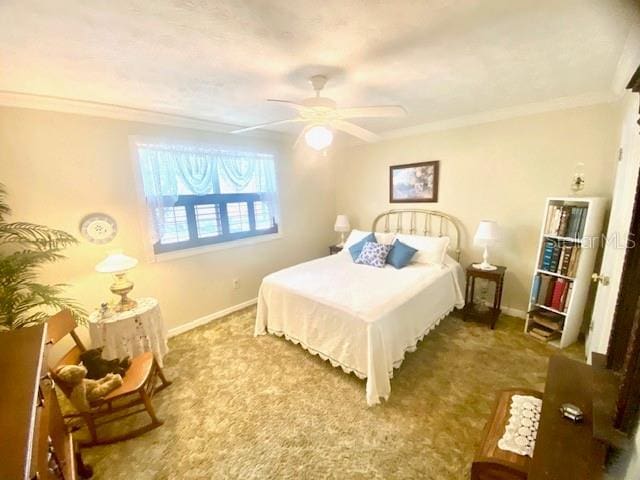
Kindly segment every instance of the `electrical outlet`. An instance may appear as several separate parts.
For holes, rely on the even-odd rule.
[[[233,289],[239,289],[239,279],[233,279],[232,283],[233,287]]]

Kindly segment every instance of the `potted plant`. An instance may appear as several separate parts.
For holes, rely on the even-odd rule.
[[[41,267],[45,264],[63,259],[62,250],[78,242],[73,236],[63,231],[52,229],[45,226],[23,222],[8,223],[5,218],[10,215],[11,210],[6,200],[7,195],[4,185],[0,184],[0,331],[15,329],[43,322],[54,312],[61,309],[69,309],[79,323],[84,323],[86,316],[84,309],[76,302],[63,295],[64,284],[47,285],[38,282],[38,274]]]

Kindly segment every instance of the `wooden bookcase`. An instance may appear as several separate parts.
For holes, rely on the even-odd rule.
[[[583,323],[584,313],[598,249],[602,241],[601,236],[606,203],[606,199],[599,197],[549,197],[546,201],[538,246],[538,253],[534,269],[525,328],[525,332],[533,336],[543,332],[548,342],[556,347],[564,348],[576,341]],[[538,335],[541,340],[545,337]]]

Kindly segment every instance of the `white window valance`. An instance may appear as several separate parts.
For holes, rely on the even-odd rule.
[[[154,241],[161,239],[165,229],[166,214],[165,209],[175,204],[181,195],[244,194],[257,194],[257,198],[269,206],[270,215],[277,218],[277,188],[274,159],[272,154],[231,150],[205,146],[140,143],[136,145],[145,198],[147,203]]]

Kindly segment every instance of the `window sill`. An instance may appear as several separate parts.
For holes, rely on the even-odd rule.
[[[275,233],[247,238],[221,243],[196,247],[153,255],[153,262],[159,262],[168,261],[191,256],[203,254],[219,250],[224,250],[277,240],[282,238],[282,232]]]

